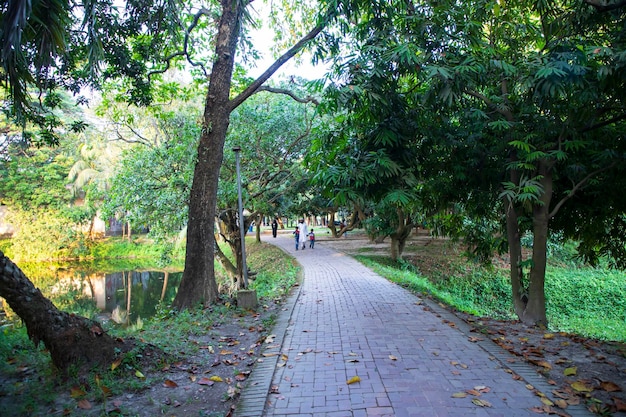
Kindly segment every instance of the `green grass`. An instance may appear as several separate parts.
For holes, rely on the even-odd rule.
[[[246,241],[247,255],[247,261],[253,271],[257,272],[255,279],[251,282],[250,287],[256,290],[259,297],[264,298],[273,298],[285,296],[293,285],[297,283],[300,272],[300,268],[295,261],[295,260],[289,257],[281,250],[275,246],[265,243],[259,243],[255,241],[250,242]]]
[[[600,268],[577,268],[549,267],[546,276],[546,292],[547,314],[552,326],[562,330],[605,340],[626,341],[626,276],[624,272]]]
[[[552,266],[547,269],[546,281],[547,316],[552,330],[569,332],[597,339],[626,342],[626,276],[623,272],[597,268],[573,268]],[[448,277],[425,277],[412,265],[406,262],[393,262],[386,257],[358,255],[358,260],[389,280],[418,293],[427,294],[457,309],[474,315],[508,319],[515,318],[512,308],[508,270],[486,267],[468,262],[458,263]]]

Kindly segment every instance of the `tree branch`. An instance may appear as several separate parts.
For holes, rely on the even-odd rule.
[[[194,62],[189,55],[188,51],[189,39],[191,31],[198,25],[199,19],[203,16],[210,16],[210,11],[205,8],[201,8],[194,16],[193,20],[190,26],[186,29],[184,38],[183,49],[182,51],[175,52],[164,58],[166,65],[165,67],[159,70],[155,70],[148,73],[148,79],[150,80],[152,75],[164,73],[170,68],[170,61],[176,57],[183,55],[192,66],[201,68],[204,75],[208,78],[209,74],[203,64],[199,62]]]
[[[622,113],[624,114],[619,115],[607,120],[587,127],[581,130],[581,132],[586,132],[606,126],[617,122],[626,119],[626,113]]]
[[[319,101],[315,98],[311,96],[301,97],[298,96],[293,92],[291,90],[266,86],[260,86],[255,92],[265,91],[280,94],[284,94],[290,97],[294,100],[300,103],[312,103],[319,106]]]
[[[580,189],[594,176],[602,172],[610,169],[616,165],[618,161],[616,161],[611,164],[607,166],[594,171],[587,175],[584,179],[577,183],[567,195],[556,204],[553,210],[548,214],[548,220],[554,217],[565,202],[574,196],[575,193]]]
[[[496,111],[498,113],[505,117],[507,121],[513,121],[513,116],[510,110],[502,108],[498,106],[494,103],[486,96],[478,92],[473,90],[465,89],[464,91],[465,93],[482,101],[489,107]],[[502,88],[506,88],[506,84],[503,84]]]
[[[258,90],[277,70],[299,52],[312,40],[319,34],[326,25],[330,17],[332,10],[329,9],[321,21],[320,20],[314,28],[274,62],[270,67],[242,92],[230,101],[230,111],[232,111]]]

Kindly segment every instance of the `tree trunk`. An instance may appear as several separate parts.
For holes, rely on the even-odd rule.
[[[256,242],[259,243],[261,242],[261,224],[262,216],[260,213],[257,217],[256,232]]]
[[[505,215],[507,235],[507,239],[509,248],[511,289],[511,293],[514,310],[517,316],[521,319],[525,310],[528,297],[523,282],[523,274],[522,261],[523,263],[522,253],[521,238],[518,223],[518,215],[516,211],[514,203],[504,198]]]
[[[58,310],[32,283],[17,266],[0,251],[0,296],[4,298],[11,308],[25,323],[28,335],[36,346],[42,341],[50,353],[52,361],[57,368],[66,372],[71,365],[77,365],[81,371],[97,366],[106,366],[113,362],[116,350],[122,347],[122,343],[117,341],[106,334],[97,322]]]
[[[545,276],[547,260],[547,246],[550,204],[552,195],[552,177],[550,164],[545,160],[540,160],[538,173],[541,177],[540,181],[544,191],[540,197],[541,204],[535,204],[533,211],[533,253],[532,257],[533,263],[531,269],[529,286],[528,303],[521,319],[524,323],[535,325],[547,326],[545,291]]]
[[[401,259],[407,241],[413,228],[413,224],[409,218],[406,218],[403,210],[399,208],[396,209],[397,217],[397,226],[395,231],[389,235],[391,239],[391,256],[392,260],[396,261]]]
[[[216,259],[224,269],[229,279],[233,282],[236,280],[237,274],[237,269],[231,261],[223,252],[220,247],[215,240],[215,257]]]
[[[222,0],[222,13],[218,25],[215,60],[211,74],[205,104],[202,133],[198,147],[198,155],[190,194],[185,267],[179,288],[173,303],[174,307],[182,309],[196,305],[213,303],[219,297],[214,268],[214,241],[213,234],[219,173],[223,158],[225,140],[230,118],[231,106],[229,102],[229,96],[237,42],[240,29],[240,19],[244,2]]]
[[[331,16],[330,12],[306,35],[283,55],[241,93],[229,101],[233,69],[242,16],[244,8],[250,2],[227,0],[219,0],[222,12],[218,23],[215,47],[215,58],[212,68],[205,102],[202,131],[199,142],[189,205],[185,267],[178,292],[173,303],[174,307],[182,309],[201,303],[208,304],[217,300],[218,293],[214,269],[214,240],[213,235],[219,173],[223,157],[223,150],[231,112],[249,97],[283,65],[319,34]]]

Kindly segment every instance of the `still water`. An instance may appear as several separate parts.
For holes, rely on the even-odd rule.
[[[109,319],[119,324],[129,324],[136,323],[139,318],[145,319],[154,315],[157,305],[161,302],[169,306],[175,295],[183,272],[135,271],[123,271],[114,273],[102,274],[95,279],[90,279],[87,295],[91,296],[100,312],[99,319],[104,320]]]
[[[72,311],[78,303],[83,304],[88,303],[88,309],[93,311],[94,305],[99,312],[96,318],[100,321],[111,321],[121,325],[130,325],[154,315],[159,303],[170,306],[175,296],[183,273],[179,271],[162,271],[148,269],[124,270],[116,272],[94,272],[92,268],[88,271],[74,267],[55,269],[54,273],[49,270],[44,279],[41,275],[33,280],[43,293],[62,309]]]

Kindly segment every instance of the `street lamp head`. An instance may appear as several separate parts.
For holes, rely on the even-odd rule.
[[[241,147],[239,146],[235,146],[231,149],[236,153],[241,151]]]

